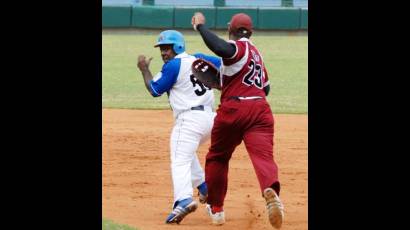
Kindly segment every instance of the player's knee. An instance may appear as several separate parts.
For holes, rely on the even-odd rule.
[[[226,154],[225,152],[209,152],[206,157],[206,161],[213,161],[224,162],[228,162],[230,159],[230,154]]]

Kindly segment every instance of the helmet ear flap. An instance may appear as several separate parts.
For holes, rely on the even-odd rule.
[[[180,44],[176,43],[173,45],[173,49],[176,54],[179,54],[185,51],[184,46],[183,44],[179,43]]]
[[[173,49],[176,54],[179,54],[179,46],[178,48],[177,44],[173,44]]]
[[[162,32],[161,32],[160,36],[159,36],[157,44],[153,47],[156,47],[162,44],[172,44],[173,51],[177,54],[183,53],[185,50],[185,43],[183,35],[179,32],[174,30],[167,30]]]

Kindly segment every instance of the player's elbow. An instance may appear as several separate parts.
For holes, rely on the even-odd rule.
[[[151,96],[154,97],[159,97],[161,95],[156,95],[156,94],[151,92]]]
[[[157,97],[161,96],[161,92],[160,94],[157,90],[156,91],[152,85],[149,85],[149,87],[147,87],[147,89],[149,92],[153,97]]]
[[[224,58],[228,58],[232,57],[234,53],[230,52],[230,50],[225,47],[221,46],[216,46],[214,50],[214,53],[220,57]]]
[[[224,49],[220,46],[215,46],[213,51],[215,51],[213,52],[219,56],[223,56],[224,54]]]
[[[162,95],[152,90],[150,90],[150,93],[152,97],[158,97]]]

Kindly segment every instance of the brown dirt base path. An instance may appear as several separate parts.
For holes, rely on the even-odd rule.
[[[102,212],[103,218],[107,218],[119,223],[136,227],[140,230],[172,229],[179,230],[232,229],[236,230],[251,229],[273,229],[269,223],[265,209],[264,200],[261,195],[255,173],[248,155],[243,144],[236,149],[230,162],[229,181],[228,190],[225,202],[226,223],[222,226],[213,226],[205,212],[205,206],[200,204],[197,211],[189,215],[178,225],[165,225],[164,221],[171,210],[172,202],[172,187],[170,171],[169,138],[173,123],[171,111],[167,110],[125,110],[103,109],[103,150],[102,165],[103,169]],[[285,209],[285,218],[282,230],[303,230],[308,229],[307,210],[308,206],[307,181],[307,127],[307,115],[275,115],[276,122],[274,155],[279,167],[279,175],[282,185],[281,196]],[[198,153],[201,164],[204,168],[205,157],[210,142],[201,146]]]

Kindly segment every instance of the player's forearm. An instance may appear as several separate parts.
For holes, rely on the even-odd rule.
[[[145,69],[147,70],[141,70],[142,76],[143,74],[144,82],[145,86],[147,90],[148,90],[150,94],[152,94],[152,90],[150,86],[150,82],[153,78],[152,74],[149,69]]]
[[[217,55],[224,58],[229,58],[233,56],[235,54],[236,50],[235,46],[233,44],[229,43],[224,40],[220,38],[209,30],[205,25],[201,24],[199,24],[198,26],[197,24],[197,29],[199,32],[207,47]]]

